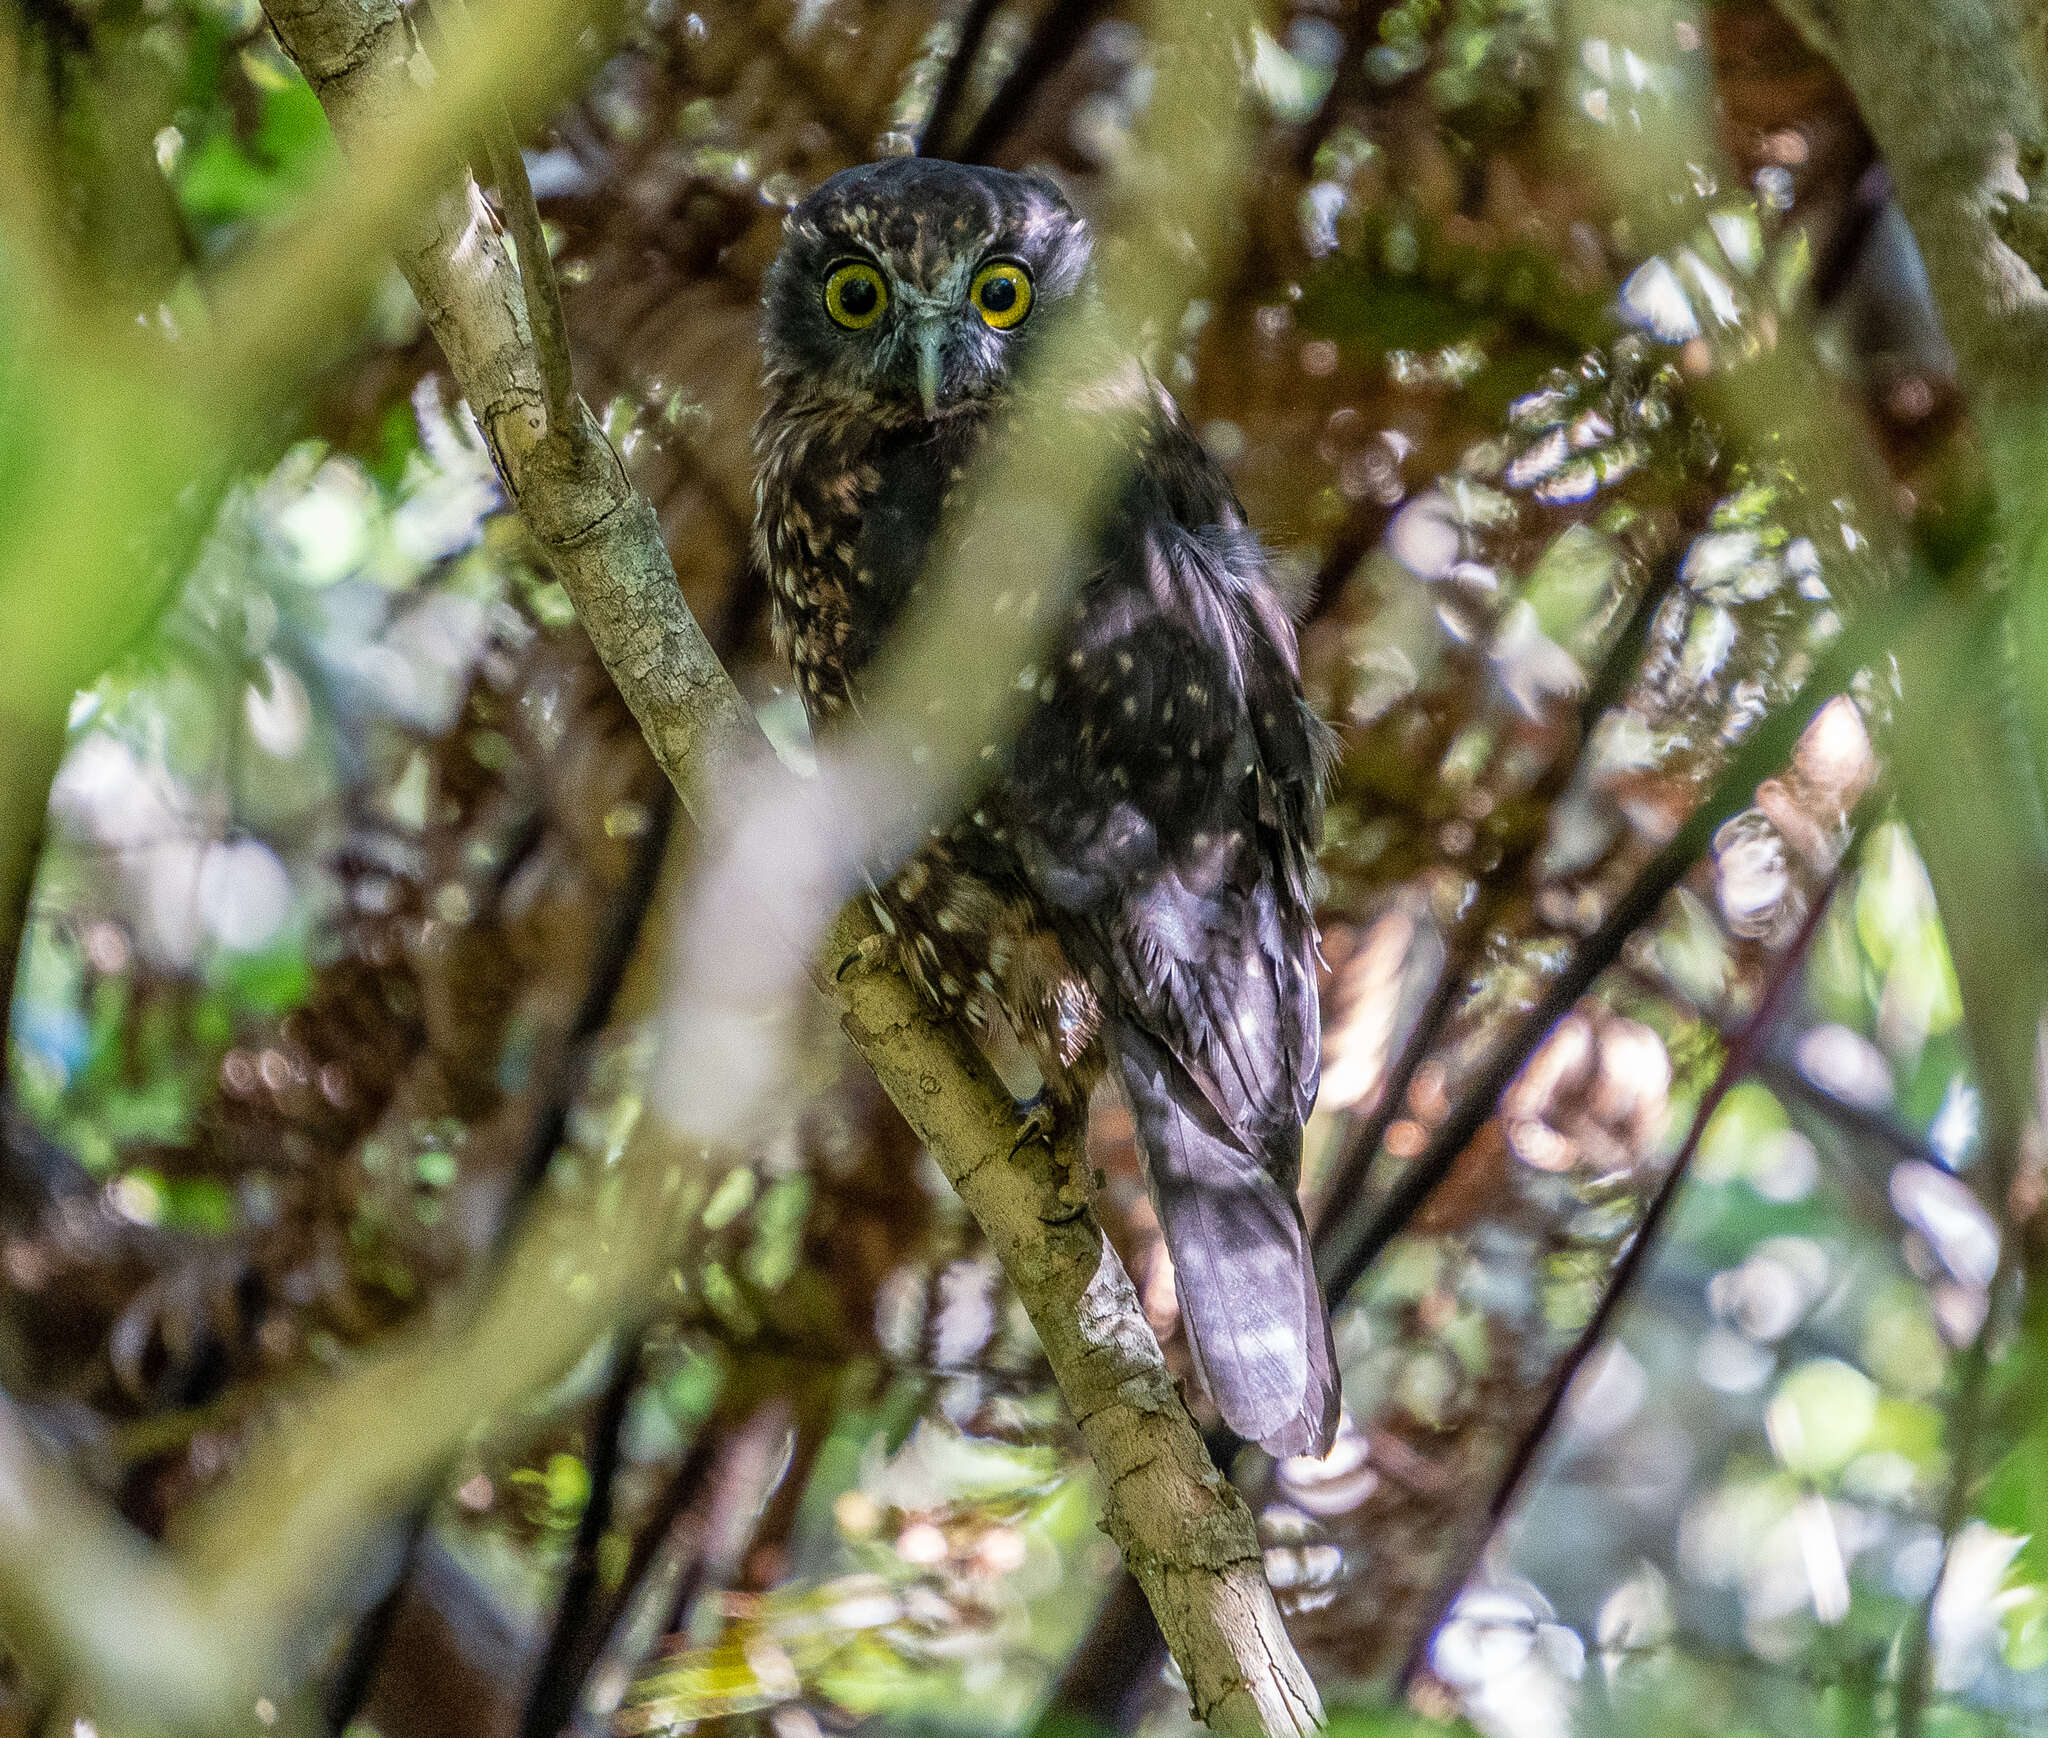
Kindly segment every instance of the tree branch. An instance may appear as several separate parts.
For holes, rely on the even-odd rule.
[[[960,21],[958,39],[948,59],[945,73],[919,135],[918,150],[920,155],[944,157],[947,140],[957,129],[958,114],[981,47],[1000,0],[971,0]]]
[[[1550,1030],[1618,959],[1629,940],[1706,852],[1716,828],[1751,803],[1757,785],[1781,769],[1819,701],[1845,690],[1859,668],[1884,651],[1913,613],[1911,599],[1901,607],[1870,610],[1833,645],[1796,692],[1752,731],[1682,827],[1627,888],[1595,932],[1586,938],[1520,1021],[1491,1045],[1443,1122],[1386,1195],[1333,1217],[1326,1241],[1325,1285],[1330,1297],[1341,1296],[1413,1217],[1495,1111],[1497,1101]]]
[[[917,799],[947,775],[963,781],[982,731],[1001,726],[999,701],[973,716],[978,685],[919,656],[918,638],[948,643],[943,599],[928,636],[917,636],[886,674],[869,739],[817,788],[748,806],[748,823],[734,836],[722,825],[738,770],[766,760],[757,725],[684,604],[650,504],[634,488],[592,417],[578,401],[551,427],[523,288],[472,181],[465,175],[400,249],[398,259],[462,389],[475,408],[508,489],[671,781],[713,835],[726,836],[696,894],[728,929],[769,860],[783,872],[762,905],[784,918],[837,879],[825,836],[835,820],[857,844],[863,815],[887,814],[888,830],[867,842],[904,845],[907,817],[924,812]],[[898,969],[872,958],[872,928],[862,907],[847,908],[825,939],[825,962],[863,960],[859,971],[815,973],[880,1082],[930,1149],[992,1241],[1042,1340],[1109,1492],[1107,1526],[1145,1587],[1189,1685],[1196,1711],[1221,1731],[1295,1734],[1321,1717],[1267,1587],[1250,1512],[1206,1455],[1125,1274],[1073,1182],[1086,1163],[1071,1132],[1055,1151],[1023,1134],[1010,1094],[966,1034],[934,1018]],[[772,1053],[761,1017],[778,1002],[782,983],[734,960],[731,934],[713,937],[699,924],[678,960],[692,1013],[669,1039],[669,1053],[695,1065],[655,1084],[659,1119],[726,1137],[745,1121]],[[393,0],[295,0],[272,8],[273,24],[327,107],[345,152],[356,150],[418,57]],[[1105,427],[1098,452],[1068,436],[1054,469],[1022,433],[1008,491],[1001,471],[987,485],[982,512],[1026,517],[1032,534],[1009,541],[1040,582],[1078,549],[1103,479],[1114,475]],[[1169,19],[1180,53],[1164,58],[1154,117],[1163,129],[1192,97],[1215,115],[1235,112],[1235,70],[1229,56],[1241,19]],[[1168,186],[1132,202],[1199,239],[1215,229],[1214,212],[1242,151],[1234,128],[1206,117],[1194,130],[1221,139],[1192,170],[1183,148]],[[1175,293],[1167,242],[1154,247],[1155,284],[1141,275],[1107,317],[1134,348],[1136,332]],[[933,777],[905,778],[914,730],[934,703],[949,709],[949,744]],[[1029,642],[989,650],[1024,663]],[[1072,423],[1062,402],[1038,419]]]
[[[1011,135],[1036,91],[1066,62],[1098,14],[1106,10],[1105,0],[1054,0],[1037,25],[1019,61],[975,121],[957,153],[958,160],[969,163],[990,162]]]
[[[623,1458],[623,1436],[631,1402],[641,1383],[642,1363],[637,1336],[621,1335],[611,1379],[588,1427],[584,1453],[590,1474],[590,1491],[579,1521],[546,1644],[520,1723],[521,1738],[553,1738],[570,1719],[582,1678],[568,1668],[578,1652],[584,1624],[601,1591],[600,1548],[612,1522],[617,1475]]]

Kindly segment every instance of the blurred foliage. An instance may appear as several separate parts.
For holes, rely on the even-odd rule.
[[[1607,40],[1545,0],[1294,0],[1246,57],[1262,120],[1235,270],[1154,355],[1299,595],[1307,687],[1342,739],[1325,850],[1325,1092],[1309,1137],[1308,1198],[1325,1226],[1392,1198],[1498,1040],[1618,906],[1739,745],[1827,650],[1874,560],[1853,513],[1728,416],[1734,386],[1809,337],[1842,446],[1873,441],[1900,512],[1930,539],[1957,517],[1968,446],[1905,226],[1868,211],[1871,150],[1845,94],[1763,6],[1724,0],[1662,45]],[[2048,1717],[2048,1319],[2030,1294],[1969,1436],[1955,1406],[2008,1230],[1990,1190],[1956,968],[1913,837],[1873,787],[1893,695],[1872,680],[1831,701],[1541,1047],[1338,1314],[1348,1424],[1325,1463],[1237,1461],[1282,1603],[1349,1735],[1887,1731],[1904,1641],[1927,1613],[1938,1701],[1926,1733],[2020,1732]],[[171,604],[72,707],[16,989],[0,1220],[0,1373],[37,1428],[145,1531],[171,1532],[298,1391],[464,1296],[536,1196],[599,1187],[632,1130],[659,955],[668,803],[643,747],[518,528],[401,292],[366,310],[345,364],[294,397],[287,437],[229,486]],[[1117,1607],[1091,1476],[1015,1303],[958,1204],[832,1032],[820,1031],[777,1134],[708,1177],[658,1319],[464,1445],[424,1526],[352,1731],[514,1733],[535,1669],[586,1731],[715,1728],[809,1738],[858,1721],[980,1731],[1185,1728],[1184,1699],[1143,1638],[1093,1651]],[[799,735],[747,559],[757,286],[788,206],[834,168],[910,144],[943,80],[963,9],[867,0],[653,4],[526,153],[566,289],[580,385],[660,512],[686,593],[775,733]],[[332,163],[318,107],[247,4],[40,1],[17,14],[28,120],[58,177],[66,261],[175,344],[207,321],[205,268],[280,230]],[[963,90],[998,162],[1049,167],[1086,207],[1129,142],[1151,73],[1144,35],[1116,9],[996,5]],[[1638,234],[1605,167],[1629,117],[1710,62],[1726,165],[1671,193],[1667,234]],[[1172,1290],[1121,1112],[1102,1105],[1094,1135],[1104,1217],[1181,1367]],[[0,534],[37,475],[32,424],[0,419]],[[1676,1163],[1686,1169],[1652,1257],[1629,1265],[1643,1219]],[[1079,23],[1029,88],[1033,42]],[[0,347],[0,395],[36,362]]]

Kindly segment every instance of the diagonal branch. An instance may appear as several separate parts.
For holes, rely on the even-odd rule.
[[[1487,1504],[1488,1527],[1476,1530],[1438,1580],[1433,1609],[1416,1628],[1413,1646],[1400,1674],[1403,1685],[1411,1683],[1422,1668],[1439,1624],[1462,1590],[1492,1536],[1526,1482],[1566,1402],[1576,1375],[1600,1345],[1656,1246],[1658,1234],[1687,1177],[1709,1123],[1729,1091],[1756,1067],[1782,1014],[1841,879],[1841,865],[1852,858],[1859,821],[1851,819],[1852,832],[1824,885],[1815,893],[1799,929],[1774,963],[1759,1005],[1728,1044],[1712,1082],[1696,1106],[1683,1141],[1651,1195],[1629,1244],[1615,1265],[1593,1314],[1551,1377],[1549,1390],[1528,1427],[1522,1432]]]
[[[1015,130],[1038,90],[1067,62],[1098,14],[1108,10],[1104,0],[1054,0],[1037,24],[1020,59],[974,123],[955,155],[961,162],[991,162]]]
[[[1549,1031],[1621,956],[1626,944],[1704,854],[1716,828],[1751,802],[1756,786],[1781,768],[1819,700],[1845,690],[1857,671],[1890,644],[1911,607],[1873,608],[1838,640],[1797,691],[1747,737],[1712,789],[1673,838],[1648,864],[1518,1023],[1492,1045],[1442,1124],[1384,1197],[1361,1200],[1331,1223],[1323,1248],[1325,1289],[1332,1298],[1344,1295],[1375,1258],[1410,1221],[1494,1112],[1498,1100]]]
[[[1318,1273],[1325,1277],[1325,1299],[1333,1309],[1342,1304],[1351,1280],[1339,1286],[1330,1276],[1360,1272],[1350,1246],[1363,1227],[1358,1204],[1369,1199],[1365,1188],[1390,1127],[1406,1112],[1409,1090],[1462,1004],[1480,944],[1503,898],[1535,853],[1541,837],[1532,835],[1491,869],[1485,893],[1446,937],[1446,955],[1438,977],[1400,1048],[1387,1067],[1371,1108],[1350,1118],[1339,1153],[1321,1193],[1331,1207],[1317,1217],[1312,1244]],[[1629,609],[1627,621],[1591,681],[1580,709],[1580,742],[1590,741],[1600,718],[1620,699],[1642,659],[1647,626],[1676,578],[1670,572],[1643,583]],[[1546,786],[1571,772],[1569,765],[1548,774]]]
[[[959,26],[958,39],[948,59],[946,70],[919,136],[918,150],[921,155],[944,157],[947,140],[957,129],[958,116],[979,52],[1000,0],[971,0]]]

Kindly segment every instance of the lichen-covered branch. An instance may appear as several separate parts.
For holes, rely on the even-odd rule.
[[[1998,538],[2011,582],[2015,701],[2031,754],[2036,788],[2048,773],[2048,501],[2039,484],[2048,460],[2048,121],[2043,111],[2041,12],[2031,0],[1807,0],[1789,12],[1847,82],[1888,166],[1899,202],[1914,232],[1978,433],[1998,515]]]
[[[1996,1211],[2020,1135],[2033,1116],[2039,1019],[2048,1003],[2048,836],[2041,797],[2048,786],[2048,500],[2040,485],[2048,454],[2048,290],[2041,237],[2048,232],[2048,117],[2043,110],[2041,9],[2030,0],[1830,0],[1818,44],[1835,59],[1885,157],[1902,207],[1914,230],[1975,423],[1991,490],[1992,513],[1941,574],[1949,607],[1899,653],[1904,697],[1896,758],[1901,801],[1930,871],[1963,988],[1965,1020],[1984,1085]],[[1924,101],[1932,77],[1952,94],[1937,106]]]
[[[2048,778],[2048,508],[2039,483],[2048,455],[2048,117],[2043,114],[2042,15],[2037,0],[1780,0],[1788,16],[1843,75],[1885,159],[1902,209],[1913,229],[1983,451],[1992,508],[1939,573],[1946,601],[1899,644],[1896,667],[1903,698],[1889,748],[1899,800],[1929,872],[1962,991],[1964,1019],[1984,1096],[1985,1201],[2004,1235],[1985,1320],[1961,1358],[1949,1420],[1951,1468],[1942,1516],[1944,1563],[1901,1647],[1895,1726],[1901,1738],[1919,1738],[1932,1695],[1934,1606],[1982,1464],[1988,1349],[2005,1328],[2018,1262],[2010,1213],[2020,1145],[2038,1116],[2037,1061],[2043,1011],[2048,1008],[2048,840],[2041,809]],[[1937,77],[1944,100],[1926,100]]]
[[[759,729],[682,600],[653,512],[580,402],[552,427],[523,285],[477,187],[467,176],[434,203],[399,249],[399,261],[482,427],[508,488],[668,776],[714,839],[678,943],[678,1017],[652,1106],[703,1138],[731,1138],[759,1108],[757,1085],[784,979],[763,959],[778,926],[799,931],[816,896],[844,879],[864,848],[893,846],[965,766],[908,772],[908,742],[887,724],[945,700],[963,758],[1002,717],[976,672],[913,656],[897,662],[867,738],[811,792],[770,774]],[[931,1017],[904,976],[863,948],[871,933],[859,908],[848,908],[826,938],[819,977],[849,1034],[980,1221],[1030,1313],[1109,1490],[1108,1526],[1147,1590],[1202,1717],[1229,1733],[1304,1733],[1321,1719],[1315,1690],[1279,1623],[1248,1509],[1208,1459],[1127,1278],[1088,1209],[1076,1133],[1054,1149],[1027,1134],[1010,1096],[964,1031]],[[272,23],[328,109],[345,152],[358,147],[409,92],[420,53],[394,0],[276,0]],[[1192,169],[1182,148],[1171,195],[1141,201],[1177,241],[1208,236],[1241,153],[1231,114],[1232,47],[1245,20],[1232,9],[1183,8],[1170,17],[1155,115],[1205,114],[1193,131],[1217,141]],[[1025,432],[1007,492],[1000,470],[984,490],[985,511],[1033,514],[1013,559],[1049,569],[1080,546],[1109,455],[1063,449],[1052,475]],[[1158,270],[1109,309],[1127,344],[1178,288]],[[744,895],[767,924],[738,923],[726,900]],[[919,639],[951,632],[942,599]],[[981,661],[1028,655],[1023,645],[981,649]],[[527,246],[522,265],[543,272],[545,253]]]

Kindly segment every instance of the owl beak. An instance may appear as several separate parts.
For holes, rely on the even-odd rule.
[[[915,334],[918,386],[923,407],[927,417],[936,414],[942,380],[942,348],[945,337],[944,325],[934,322],[919,327]]]

